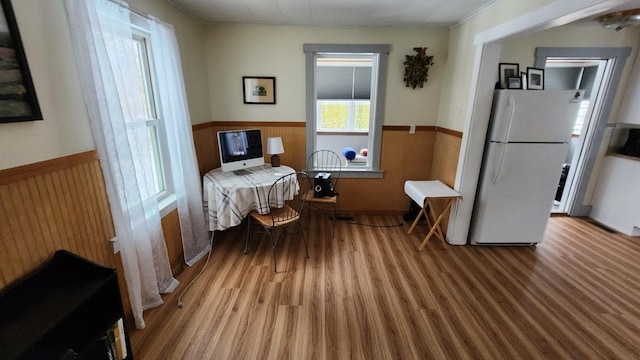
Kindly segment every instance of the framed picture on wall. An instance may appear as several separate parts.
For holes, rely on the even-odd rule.
[[[276,104],[275,81],[275,77],[261,77],[243,76],[243,84],[244,104]]]
[[[511,63],[499,63],[499,78],[500,88],[507,89],[508,87],[507,79],[511,77],[517,77],[520,73],[519,68],[519,64]]]
[[[544,90],[544,69],[528,67],[527,70],[527,88],[534,90]]]
[[[0,0],[0,107],[0,123],[39,120],[43,119],[38,102],[24,51],[19,33],[17,24],[10,0]]]

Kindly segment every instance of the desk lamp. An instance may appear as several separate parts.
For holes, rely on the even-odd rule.
[[[281,137],[269,137],[267,140],[267,153],[272,155],[271,158],[271,167],[279,167],[281,164],[279,153],[280,154],[284,153],[284,150]]]

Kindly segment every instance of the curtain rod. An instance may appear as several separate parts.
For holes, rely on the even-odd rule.
[[[127,2],[119,0],[107,0],[123,8],[125,8],[129,11],[148,20],[152,20],[153,16],[150,15],[141,11],[135,9],[130,6]],[[126,4],[126,6],[124,5],[122,4]]]

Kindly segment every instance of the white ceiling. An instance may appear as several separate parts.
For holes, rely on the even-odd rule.
[[[454,25],[498,0],[165,0],[205,23],[267,24],[272,25],[361,26],[418,27],[444,27]]]
[[[459,23],[501,0],[165,0],[204,23],[287,25],[396,27],[450,27]],[[621,11],[640,7],[640,0],[618,0],[615,7],[604,12]],[[598,14],[575,22],[584,25],[598,26],[594,19]]]

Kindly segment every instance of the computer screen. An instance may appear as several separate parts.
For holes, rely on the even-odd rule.
[[[236,171],[248,168],[260,166],[264,164],[261,129],[250,129],[244,130],[221,131],[217,133],[218,139],[218,148],[220,156],[221,167],[224,172],[232,171]]]

